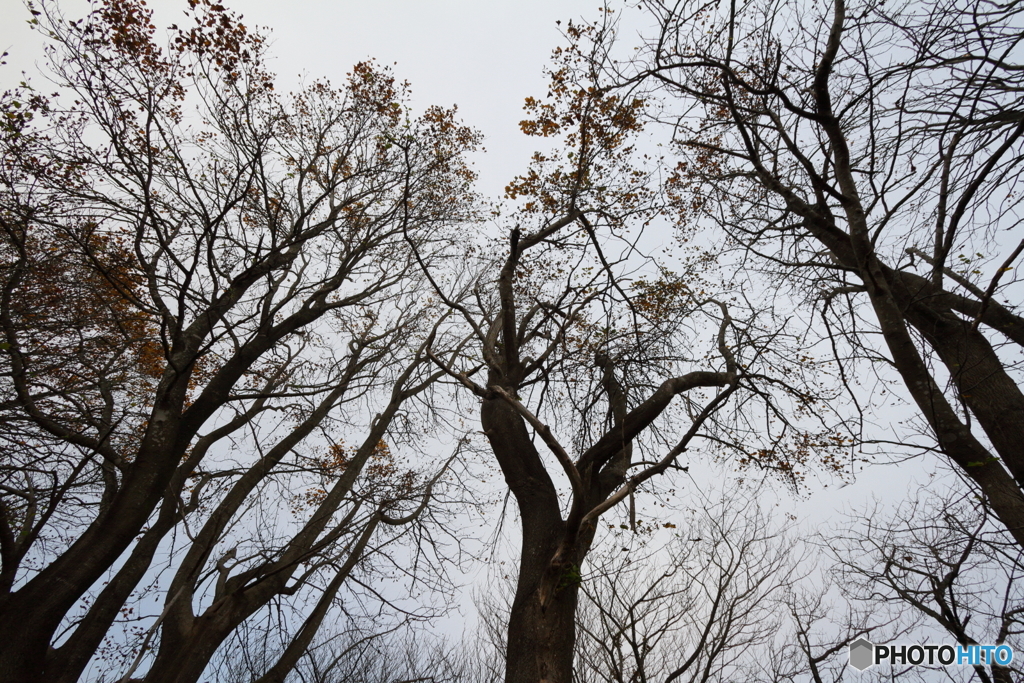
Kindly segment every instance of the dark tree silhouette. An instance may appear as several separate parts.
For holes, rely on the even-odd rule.
[[[425,344],[441,317],[425,299],[416,261],[434,263],[456,224],[472,217],[471,174],[463,159],[478,137],[441,108],[412,119],[402,86],[374,64],[358,64],[340,89],[320,81],[282,98],[262,63],[264,41],[219,4],[192,1],[187,26],[172,28],[161,46],[148,8],[133,0],[108,0],[80,20],[68,21],[51,2],[35,5],[33,21],[49,39],[49,65],[57,92],[48,98],[25,85],[3,94],[0,121],[0,441],[0,678],[6,681],[76,681],[115,623],[130,615],[158,556],[170,564],[157,621],[141,622],[137,659],[123,662],[129,673],[149,681],[194,681],[231,631],[270,602],[296,594],[319,596],[264,681],[280,681],[316,633],[341,586],[368,557],[385,560],[402,529],[424,520],[424,506],[443,469],[441,462],[408,468],[394,451],[411,435],[409,399],[424,393],[441,373],[429,362]]]

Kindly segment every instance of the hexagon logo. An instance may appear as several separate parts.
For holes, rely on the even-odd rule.
[[[849,664],[859,671],[863,671],[874,665],[873,657],[874,645],[862,637],[849,644]]]

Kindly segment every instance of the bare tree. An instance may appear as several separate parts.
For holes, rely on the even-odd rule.
[[[573,72],[569,53],[552,68],[549,98],[526,101],[531,118],[521,124],[526,133],[557,138],[555,153],[537,154],[529,170],[508,186],[509,198],[520,202],[504,239],[476,248],[461,278],[431,276],[439,296],[473,331],[472,353],[453,362],[438,357],[434,362],[479,399],[483,432],[518,506],[522,537],[516,593],[509,612],[506,682],[571,681],[579,579],[602,515],[616,505],[633,500],[639,488],[679,467],[681,455],[702,442],[717,456],[736,453],[790,478],[819,445],[834,446],[835,432],[808,432],[788,410],[792,405],[813,406],[815,397],[801,380],[800,358],[774,355],[769,341],[781,333],[774,320],[759,318],[742,299],[716,299],[711,294],[721,289],[701,277],[711,257],[700,252],[679,267],[686,270],[673,278],[639,248],[640,234],[663,210],[652,173],[632,147],[644,103],[596,90],[589,74]],[[754,414],[779,428],[765,434]]]
[[[612,61],[610,31],[577,48],[608,91],[665,97],[659,116],[668,125],[681,158],[668,186],[677,198],[679,224],[693,228],[710,219],[737,255],[737,277],[790,289],[821,317],[808,331],[820,337],[855,401],[866,361],[886,380],[894,376],[923,418],[929,441],[917,446],[946,456],[982,489],[994,513],[1024,547],[1024,398],[1017,360],[1024,322],[1016,311],[1021,196],[1019,192],[1024,124],[1020,108],[1023,6],[1019,2],[993,3],[976,0],[947,0],[931,3],[834,2],[819,4],[773,0],[752,3],[664,2],[653,0],[640,5],[658,25],[627,66]],[[870,423],[877,395],[861,405]],[[904,431],[895,441],[910,447],[916,435]]]
[[[363,683],[447,683],[477,680],[467,674],[473,664],[461,650],[452,646],[450,641],[419,629],[407,630],[400,625],[385,629],[378,625],[354,626],[341,631],[336,625],[319,636],[316,643],[305,652],[289,679],[301,683],[340,683],[348,681]],[[238,640],[235,647],[220,657],[217,680],[223,683],[250,683],[261,679],[260,673],[266,669],[266,660],[261,651],[277,652],[275,648],[266,644],[266,637],[273,637],[275,630]]]
[[[714,503],[709,495],[692,510],[693,500],[671,514],[672,522],[659,523],[638,518],[633,527],[612,524],[608,536],[590,552],[580,586],[573,682],[583,683],[747,680],[768,683],[841,681],[848,669],[847,647],[862,635],[880,642],[894,642],[916,632],[919,620],[841,587],[830,568],[811,559],[821,548],[795,537],[796,529],[776,524],[757,502],[755,489],[732,491]],[[498,681],[514,586],[496,574],[488,583],[491,589],[478,600],[479,620],[461,651],[472,654],[491,674],[469,673],[463,681]]]
[[[1022,552],[1011,535],[993,519],[985,501],[967,486],[969,493],[948,490],[940,493],[924,490],[889,514],[873,509],[853,520],[846,530],[827,540],[838,562],[835,572],[850,599],[871,606],[876,614],[897,613],[917,627],[917,633],[936,633],[941,641],[963,644],[1007,644],[1019,650],[1024,611]],[[974,666],[974,674],[982,682],[1019,680],[1019,667],[1008,668],[993,664]]]
[[[649,558],[636,551],[630,532],[619,530],[615,543],[606,544],[596,551],[581,585],[581,603],[578,619],[581,637],[577,647],[575,681],[629,683],[754,679],[748,665],[770,648],[784,621],[780,606],[795,582],[799,551],[758,507],[756,502],[742,494],[704,507],[678,526],[673,539]]]
[[[108,0],[81,20],[68,21],[51,2],[29,8],[49,43],[49,64],[57,93],[47,98],[25,84],[2,96],[0,188],[0,431],[4,452],[0,465],[0,674],[5,681],[75,681],[106,641],[137,646],[119,665],[124,676],[153,681],[195,681],[232,630],[273,601],[293,596],[313,602],[262,681],[281,681],[313,638],[344,582],[356,579],[367,558],[430,556],[429,544],[399,551],[402,534],[415,523],[423,542],[428,501],[444,470],[443,464],[404,463],[398,449],[424,430],[412,399],[425,396],[440,373],[427,356],[427,338],[436,359],[447,343],[438,312],[424,298],[417,264],[433,264],[451,239],[451,225],[473,218],[472,175],[462,158],[478,137],[440,108],[413,119],[401,85],[374,64],[358,64],[340,90],[318,81],[283,99],[262,64],[263,40],[217,3],[191,2],[190,26],[172,27],[162,47],[148,9],[136,0]],[[147,585],[158,593],[156,613],[144,615],[134,644],[110,631],[147,598]]]

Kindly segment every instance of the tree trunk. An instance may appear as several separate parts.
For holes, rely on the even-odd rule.
[[[561,568],[552,566],[552,562],[565,536],[565,523],[561,515],[556,490],[531,439],[521,416],[507,403],[498,397],[483,400],[481,411],[482,425],[510,489],[517,500],[522,524],[522,549],[516,594],[511,608],[506,656],[506,683],[571,683],[572,661],[575,638],[575,612],[578,589],[578,567]]]
[[[4,601],[0,613],[0,679],[6,683],[35,683],[53,678],[45,669],[52,639],[66,614],[132,543],[158,503],[174,473],[180,457],[173,451],[177,421],[172,417],[157,427],[151,426],[134,468],[126,477],[108,512],[94,522],[74,544],[52,563]]]
[[[571,683],[575,638],[575,614],[579,587],[578,568],[566,567],[560,577],[552,576],[554,569],[549,566],[541,586],[553,584],[554,589],[545,601],[541,599],[543,591],[536,588],[525,592],[518,590],[510,613],[505,683]],[[528,571],[540,569],[539,567],[526,567],[524,563],[520,577]]]

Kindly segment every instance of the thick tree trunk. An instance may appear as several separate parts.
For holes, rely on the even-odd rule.
[[[907,320],[923,334],[945,365],[957,387],[961,399],[975,417],[989,439],[996,452],[1019,485],[1024,485],[1024,396],[988,341],[978,330],[971,330],[971,323],[961,319],[948,311],[926,311],[931,315],[922,315],[918,309],[925,305],[909,307]]]
[[[481,412],[482,425],[509,486],[518,503],[522,527],[522,549],[516,594],[511,609],[506,657],[506,683],[570,683],[572,675],[572,660],[575,637],[575,611],[578,586],[578,567],[558,570],[551,564],[565,536],[565,523],[561,516],[556,490],[530,438],[522,418],[508,403],[499,398],[483,400]],[[564,576],[553,576],[561,570]]]
[[[582,563],[592,543],[595,527],[591,525],[578,534],[569,528],[562,517],[556,490],[531,439],[521,416],[503,399],[493,398],[483,400],[481,420],[485,433],[519,507],[522,527],[522,545],[516,593],[511,607],[506,654],[506,683],[571,683],[575,640],[575,616]]]
[[[555,584],[553,593],[542,600],[542,590],[518,591],[510,613],[505,683],[571,683],[575,636],[575,615],[579,585],[577,569],[568,568]],[[524,571],[537,569],[523,567]]]
[[[844,265],[855,270],[864,284],[895,367],[913,399],[932,428],[940,449],[982,489],[996,515],[1024,549],[1024,494],[1020,488],[1024,471],[1024,453],[1020,445],[1024,439],[1024,398],[984,336],[947,308],[952,298],[923,278],[891,269],[880,262],[869,239],[864,212],[856,201],[846,208],[850,234],[839,231],[833,219],[812,208],[762,170],[766,187],[786,198],[795,211],[804,217],[815,237]],[[908,328],[912,327],[922,334],[946,366],[964,400],[996,448],[998,459],[975,435],[950,404],[920,352]],[[849,199],[859,196],[847,170],[846,194]]]
[[[50,565],[4,601],[0,613],[0,679],[6,683],[36,683],[54,678],[45,669],[52,639],[62,620],[75,603],[89,589],[132,543],[162,497],[180,459],[174,452],[177,420],[169,417],[160,428],[151,427],[133,469],[125,478],[119,494],[105,515],[95,521],[75,543]]]
[[[170,642],[161,642],[160,651],[156,660],[143,680],[147,683],[195,683],[200,677],[220,645],[241,622],[255,610],[255,606],[251,607],[238,600],[228,600],[221,609],[208,611],[203,615],[195,619],[192,626],[183,637]],[[161,634],[164,639],[168,635],[166,631]]]
[[[148,570],[161,541],[179,519],[177,502],[164,500],[158,519],[141,537],[125,563],[99,594],[84,618],[67,641],[49,654],[46,666],[47,680],[57,683],[75,683],[100,645],[126,601]]]

